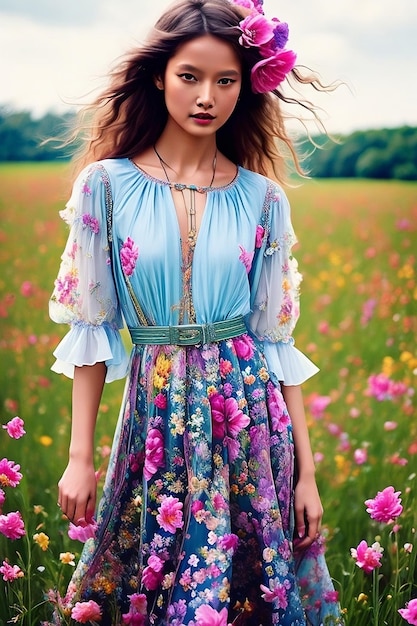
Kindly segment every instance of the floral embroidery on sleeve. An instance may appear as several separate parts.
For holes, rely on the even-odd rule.
[[[87,228],[88,227],[94,234],[98,234],[100,229],[99,228],[99,223],[97,219],[89,214],[90,213],[84,213],[82,217],[83,228]]]
[[[120,250],[120,258],[122,267],[124,274],[128,277],[132,275],[134,271],[139,254],[139,250],[137,246],[131,238],[127,237]]]
[[[239,257],[239,259],[244,265],[246,269],[246,272],[249,273],[251,269],[254,255],[254,252],[248,252],[243,246],[239,245],[239,246],[241,253]]]

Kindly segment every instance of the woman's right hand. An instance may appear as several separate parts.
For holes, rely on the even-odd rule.
[[[76,460],[71,458],[58,484],[58,503],[63,513],[73,524],[82,526],[92,522],[96,505],[97,484],[94,466],[92,461]]]

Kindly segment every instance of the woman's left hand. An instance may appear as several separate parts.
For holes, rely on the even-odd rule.
[[[295,499],[294,505],[295,513],[295,529],[294,550],[301,551],[309,547],[319,536],[323,510],[316,482],[314,476],[307,478],[300,478],[296,484],[294,497]]]

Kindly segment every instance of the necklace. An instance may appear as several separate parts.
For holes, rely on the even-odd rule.
[[[183,297],[180,305],[179,324],[184,323],[184,319],[187,323],[195,323],[195,313],[192,300],[191,271],[194,251],[197,239],[196,212],[195,193],[205,194],[212,186],[216,175],[217,155],[217,147],[212,162],[212,177],[208,187],[171,182],[166,168],[168,168],[174,171],[172,167],[164,161],[154,145],[153,149],[158,159],[167,181],[170,188],[181,193],[182,199],[187,220],[187,244],[183,248]],[[187,203],[185,195],[185,190],[189,190],[189,202]]]

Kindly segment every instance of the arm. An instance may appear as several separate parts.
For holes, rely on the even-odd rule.
[[[323,510],[315,478],[315,469],[304,409],[301,387],[297,386],[283,386],[282,391],[292,421],[294,442],[298,476],[298,481],[295,487],[295,522],[296,534],[299,539],[296,540],[296,550],[306,549],[315,539],[319,531]]]
[[[72,400],[72,418],[71,439],[69,451],[69,462],[58,485],[59,490],[58,501],[64,514],[74,523],[84,520],[90,523],[95,510],[96,500],[96,481],[94,463],[94,436],[96,420],[106,374],[106,368],[105,363],[99,362],[92,366],[75,367]]]

